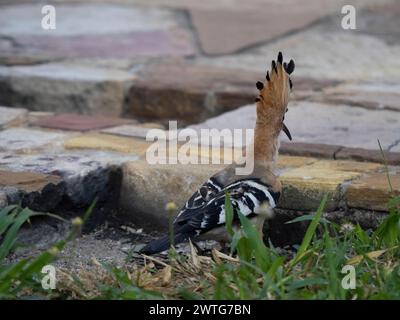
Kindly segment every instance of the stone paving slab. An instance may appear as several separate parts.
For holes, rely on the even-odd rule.
[[[398,140],[395,145],[392,146],[391,150],[396,153],[399,154],[400,152],[400,140]]]
[[[4,171],[0,170],[0,187],[16,187],[27,192],[31,192],[36,191],[43,189],[46,185],[50,183],[57,184],[61,182],[60,177],[53,175],[46,175],[37,173],[29,172],[18,172]]]
[[[276,58],[276,51],[281,50],[285,56],[295,59],[296,69],[293,79],[295,83],[297,77],[305,77],[317,79],[326,79],[346,81],[363,81],[367,80],[388,81],[398,81],[400,77],[400,63],[397,58],[400,53],[400,44],[389,44],[380,38],[358,32],[349,32],[337,27],[337,20],[334,20],[333,30],[323,25],[319,25],[299,33],[292,34],[256,48],[236,54],[213,57],[200,57],[195,60],[195,64],[236,69],[241,68],[245,70],[264,70],[269,63]]]
[[[163,127],[156,124],[152,124],[147,126],[139,125],[123,125],[105,129],[100,131],[103,133],[116,135],[121,136],[140,138],[146,138],[147,133],[148,135],[149,130],[158,129],[162,130],[164,131],[166,136],[168,136],[168,131],[163,130],[163,128]]]
[[[42,51],[47,59],[55,59],[98,58],[129,59],[140,57],[181,56],[192,56],[194,51],[190,43],[191,41],[190,35],[184,30],[179,30],[167,31],[162,30],[140,31],[124,34],[81,36],[72,36],[60,38],[50,38],[46,36],[35,36],[34,38],[27,36],[18,37],[18,41],[25,47],[29,49],[27,55],[31,49],[33,56],[38,55]]]
[[[68,207],[72,204],[77,208],[86,208],[91,205],[95,197],[103,199],[118,191],[118,185],[120,177],[118,173],[119,168],[123,162],[132,161],[136,161],[139,156],[132,154],[125,154],[107,151],[87,150],[68,151],[51,149],[37,154],[17,154],[10,152],[0,152],[0,170],[8,172],[29,172],[43,177],[52,176],[59,176],[65,185],[65,189],[58,189],[57,194],[61,193],[67,200]],[[16,196],[22,191],[17,188],[8,188],[6,192],[11,204],[19,203],[20,197]],[[39,203],[35,208],[38,210],[49,210],[45,203]],[[49,203],[48,205],[58,205]]]
[[[115,117],[122,115],[126,89],[135,77],[129,72],[113,69],[96,68],[72,63],[51,63],[42,65],[7,67],[0,66],[0,103],[14,107],[23,106],[35,111],[48,111],[64,113],[74,112]]]
[[[196,67],[189,64],[177,61],[166,64],[155,64],[141,70],[138,74],[130,90],[130,97],[126,111],[127,115],[144,119],[161,120],[175,119],[191,123],[204,119],[208,117],[253,101],[256,93],[255,84],[258,75],[254,73],[246,73],[239,70],[228,70],[221,68]]]
[[[322,93],[309,98],[316,101],[323,101],[338,104],[354,105],[372,109],[385,109],[397,111],[400,111],[400,84],[396,82],[389,83],[387,82],[361,82],[357,83],[348,83],[333,87],[324,88]]]
[[[359,161],[368,161],[381,163],[385,162],[390,165],[400,165],[400,149],[396,150],[396,146],[390,148],[391,152],[384,152],[384,159],[381,150],[370,150],[358,148],[353,148],[341,147],[336,151],[334,155],[334,159],[345,159]]]
[[[133,122],[133,120],[119,118],[115,118],[100,116],[88,116],[73,114],[60,114],[56,115],[47,117],[42,117],[37,121],[35,123],[36,126],[61,130],[86,131],[102,129],[111,127],[115,127],[122,124]]]
[[[26,120],[27,120],[28,111],[26,109],[16,108],[12,108],[4,107],[0,106],[0,130],[7,128],[7,127],[17,125],[22,123]]]
[[[193,51],[190,34],[180,27],[175,13],[169,10],[158,8],[143,8],[113,4],[61,4],[57,5],[57,29],[48,31],[42,29],[39,22],[41,18],[41,4],[28,4],[3,7],[0,13],[0,32],[13,40],[18,46],[13,45],[9,50],[9,54],[17,54],[23,50],[26,56],[43,54],[48,57],[59,58],[90,57],[109,57],[124,58],[141,55],[149,56],[172,55],[191,55]],[[3,55],[8,51],[4,47]]]
[[[397,167],[397,172],[390,173],[390,180],[392,185],[393,191],[390,191],[390,187],[386,173],[373,173],[353,182],[347,189],[345,195],[348,205],[352,207],[359,207],[366,208],[370,210],[377,210],[386,211],[388,208],[387,204],[390,199],[395,196],[400,196],[400,172]]]
[[[338,208],[341,197],[340,190],[341,185],[348,181],[356,178],[367,172],[375,171],[382,167],[382,165],[373,163],[362,163],[347,161],[332,161],[320,160],[309,165],[286,171],[281,176],[281,181],[284,189],[280,206],[287,209],[302,210],[315,210],[318,206],[324,194],[329,194],[328,202],[326,206],[327,210],[333,210]]]
[[[51,32],[47,32],[49,36],[67,36],[87,34],[103,34],[124,33],[133,31],[148,30],[161,30],[167,28],[177,27],[173,14],[169,10],[155,9],[143,9],[124,6],[120,6],[113,4],[100,4],[76,3],[72,5],[66,4],[57,4],[57,10],[58,14],[57,21],[57,28]],[[23,4],[14,6],[6,6],[2,7],[0,17],[2,33],[8,33],[10,36],[27,34],[31,36],[41,35],[45,32],[38,23],[38,19],[37,12],[41,13],[42,4]],[[111,23],[104,23],[109,19],[116,19]]]
[[[19,128],[11,128],[1,131],[0,132],[0,151],[8,151],[31,152],[35,150],[35,149],[42,148],[50,144],[54,146],[62,143],[62,141],[67,135],[63,133],[57,132],[47,131],[43,131],[35,129],[23,128],[17,127]]]
[[[387,149],[400,138],[400,132],[398,129],[400,126],[400,120],[399,113],[393,111],[383,110],[367,110],[363,108],[340,105],[333,106],[328,104],[317,103],[301,101],[293,101],[289,103],[285,121],[292,134],[293,138],[293,142],[335,145],[368,149],[379,149],[377,139],[379,139],[384,149]],[[203,123],[189,127],[198,130],[205,128],[215,128],[220,130],[224,128],[239,129],[254,128],[256,116],[254,105],[248,105],[207,120]],[[282,135],[281,140],[287,142],[287,138]]]
[[[386,40],[387,43],[391,44],[395,43],[400,44],[400,22],[398,18],[400,14],[400,3],[397,1],[390,1],[388,2],[376,2],[365,8],[365,9],[358,13],[358,26],[363,32],[380,38]]]
[[[126,115],[148,119],[170,120],[175,119],[191,123],[200,121],[222,112],[236,108],[245,104],[252,103],[257,94],[255,83],[257,79],[261,80],[265,78],[265,73],[259,71],[265,69],[265,65],[256,72],[240,69],[232,69],[220,67],[198,66],[175,59],[160,63],[156,63],[143,68],[136,74],[136,78],[130,90],[130,100],[126,109]],[[328,87],[336,85],[339,81],[325,80],[317,80],[309,78],[299,78],[294,95],[294,99],[303,99]]]
[[[78,136],[67,139],[64,143],[64,147],[67,149],[84,149],[105,150],[124,153],[131,153],[135,155],[141,155],[147,151],[149,144],[141,139],[130,138],[122,137],[112,135],[97,133],[89,133],[82,135]]]
[[[168,218],[165,207],[168,202],[173,201],[178,207],[182,206],[194,190],[196,190],[202,183],[208,179],[211,173],[215,173],[222,168],[222,166],[196,165],[150,165],[145,162],[127,162],[122,167],[122,180],[120,205],[127,218],[132,220],[140,225],[162,228],[168,225]]]
[[[26,171],[24,172],[14,172],[7,170],[0,170],[0,198],[3,198],[0,204],[0,208],[1,208],[10,204],[15,204],[19,203],[23,206],[27,206],[34,210],[40,209],[46,211],[54,209],[61,200],[64,193],[64,186],[61,178],[55,175],[48,175]]]
[[[269,41],[294,31],[302,29],[333,11],[329,6],[321,6],[319,1],[307,1],[305,2],[287,5],[280,3],[270,3],[264,6],[260,6],[259,10],[238,8],[234,6],[228,8],[218,9],[213,8],[207,9],[191,9],[190,12],[192,22],[197,31],[202,49],[206,54],[213,55],[219,55],[233,53],[241,49],[261,43]]]

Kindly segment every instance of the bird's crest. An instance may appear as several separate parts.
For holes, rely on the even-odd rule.
[[[260,91],[258,96],[255,101],[257,102],[257,121],[265,124],[271,127],[271,130],[275,130],[279,132],[282,130],[288,135],[289,139],[292,139],[289,131],[283,122],[285,114],[287,111],[289,96],[292,86],[292,82],[289,75],[294,71],[295,65],[293,60],[290,60],[289,63],[283,62],[283,57],[280,51],[276,62],[274,59],[271,64],[271,69],[267,72],[265,81],[263,82],[258,81],[256,84],[257,89]]]

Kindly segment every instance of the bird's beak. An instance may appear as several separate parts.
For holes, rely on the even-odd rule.
[[[285,133],[291,142],[292,138],[292,137],[289,130],[285,124],[283,122],[283,128],[282,128]]]

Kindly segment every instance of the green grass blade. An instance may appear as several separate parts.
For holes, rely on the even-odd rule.
[[[28,209],[24,209],[16,216],[14,221],[13,223],[9,228],[5,236],[1,245],[0,246],[0,262],[7,256],[16,240],[17,233],[21,226],[31,217],[33,213],[32,211]]]
[[[291,268],[292,267],[298,263],[300,259],[307,250],[315,233],[317,227],[321,217],[327,201],[327,196],[326,194],[323,198],[317,211],[307,230],[302,242],[294,258],[290,263]]]
[[[233,209],[232,204],[230,198],[230,196],[228,192],[226,192],[225,195],[225,222],[227,231],[230,236],[233,237],[234,233],[233,226],[232,228],[233,220]]]

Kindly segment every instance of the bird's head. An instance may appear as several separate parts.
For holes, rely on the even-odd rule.
[[[284,123],[285,115],[288,109],[287,108],[290,92],[292,87],[292,83],[289,76],[294,71],[295,65],[292,59],[289,63],[283,62],[283,57],[280,51],[276,62],[274,59],[271,64],[271,70],[267,71],[265,83],[258,81],[256,84],[257,88],[260,92],[256,99],[257,107],[257,124],[267,126],[273,135],[279,136],[282,129],[291,141],[292,139],[290,132]]]

